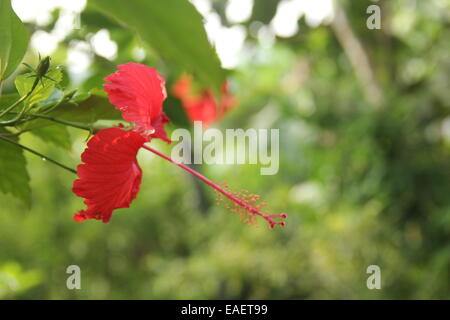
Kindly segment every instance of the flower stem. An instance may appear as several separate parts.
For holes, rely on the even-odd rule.
[[[25,146],[10,139],[0,135],[0,139],[15,145],[23,149],[40,157],[43,159],[48,161],[62,168],[75,174],[77,174],[77,171],[69,167],[65,166],[65,165],[38,152]]]
[[[38,118],[46,119],[47,120],[62,124],[80,129],[85,130],[92,132],[94,132],[93,131],[92,127],[84,125],[80,123],[73,122],[64,120],[57,118],[41,114],[34,114],[31,116]]]
[[[45,119],[50,121],[80,129],[88,131],[92,133],[95,130],[90,126],[84,125],[81,123],[68,121],[53,117],[42,114],[34,114],[29,118],[25,119],[18,124],[20,124],[23,122],[34,120],[34,119],[39,118]],[[11,112],[9,113],[17,114],[17,112]],[[0,122],[1,126],[2,122]]]
[[[258,215],[264,218],[269,224],[272,229],[277,223],[284,227],[284,222],[274,221],[273,218],[280,218],[284,219],[288,216],[284,213],[280,214],[265,214],[261,212],[256,208],[250,205],[244,201],[238,198],[232,193],[224,189],[214,182],[210,180],[198,172],[187,166],[181,163],[177,162],[168,156],[156,150],[149,146],[143,145],[143,148],[155,154],[176,165],[198,178],[237,204],[243,208],[250,213]]]
[[[0,112],[0,118],[12,110],[18,105],[29,97],[33,92],[37,84],[36,80],[28,93],[23,96],[18,100],[10,106]],[[26,105],[18,115],[17,118],[7,121],[2,122],[6,124],[8,123],[12,123],[14,121],[15,121],[20,118],[21,114],[22,116],[26,108]]]
[[[13,109],[19,104],[25,100],[25,99],[29,97],[29,96],[32,92],[33,91],[29,91],[26,95],[22,96],[20,99],[15,102],[10,106],[6,108],[1,112],[0,113],[0,117],[1,117],[12,110]]]

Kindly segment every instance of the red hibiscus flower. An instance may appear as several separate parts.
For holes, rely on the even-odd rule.
[[[200,92],[195,92],[192,87],[192,78],[187,75],[182,75],[172,88],[172,94],[180,99],[184,109],[188,117],[192,122],[201,120],[205,127],[222,118],[225,113],[235,105],[235,100],[233,95],[229,92],[228,83],[225,81],[221,89],[221,95],[219,103],[216,100],[211,90],[207,89]]]
[[[170,142],[163,127],[170,121],[162,110],[163,101],[167,97],[164,78],[159,75],[156,70],[145,65],[134,63],[129,63],[118,66],[119,70],[105,78],[104,88],[108,95],[111,103],[115,105],[118,110],[122,111],[122,116],[126,122],[134,122],[133,130],[127,131],[117,128],[110,128],[99,131],[88,143],[88,147],[83,153],[81,158],[84,163],[78,166],[78,173],[79,179],[74,181],[73,192],[80,197],[85,198],[86,210],[82,210],[73,217],[77,221],[82,221],[86,219],[100,219],[104,222],[108,222],[114,209],[128,207],[139,191],[141,180],[141,170],[136,159],[137,152],[144,143],[155,137]]]
[[[147,150],[173,163],[192,174],[213,188],[232,202],[231,210],[239,214],[245,221],[253,223],[255,216],[262,216],[272,228],[277,224],[284,226],[284,222],[274,220],[287,218],[285,214],[268,214],[261,212],[262,204],[258,204],[260,197],[241,192],[235,193],[225,189],[184,164],[178,163],[169,157],[144,144],[154,138],[159,138],[169,142],[164,129],[169,120],[162,111],[162,104],[166,96],[163,78],[152,68],[137,63],[128,63],[118,67],[119,71],[105,78],[105,90],[108,94],[111,103],[121,110],[124,120],[135,123],[132,129],[127,131],[121,128],[110,128],[101,130],[88,142],[87,147],[81,157],[84,163],[78,166],[77,171],[79,179],[75,180],[73,186],[73,192],[78,196],[83,198],[87,208],[75,214],[74,220],[79,222],[89,219],[96,219],[105,222],[109,221],[114,210],[120,208],[127,208],[136,197],[141,183],[142,173],[136,159],[137,152],[142,148]]]

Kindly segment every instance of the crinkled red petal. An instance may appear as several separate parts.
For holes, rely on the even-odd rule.
[[[113,210],[120,208],[127,208],[138,193],[142,177],[142,172],[137,162],[136,157],[138,151],[146,141],[144,137],[133,131],[125,131],[119,128],[108,128],[100,131],[88,142],[87,148],[83,153],[81,157],[84,163],[78,166],[78,173],[79,179],[75,180],[73,186],[72,190],[76,195],[85,199],[84,203],[87,205],[87,209],[79,211],[74,217],[74,221],[82,221],[86,219],[96,219],[104,222],[108,222],[112,214]]]
[[[135,130],[148,138],[155,133],[156,129],[154,123],[158,121],[162,114],[163,102],[167,96],[164,78],[157,73],[156,69],[137,63],[128,63],[118,66],[118,71],[103,79],[109,83],[104,83],[104,89],[107,93],[110,101],[118,110],[122,111],[122,116],[124,120],[135,124]],[[162,135],[157,133],[157,136]]]

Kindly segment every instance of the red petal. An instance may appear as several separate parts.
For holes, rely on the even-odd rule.
[[[216,103],[213,97],[209,92],[205,92],[202,97],[197,100],[193,100],[185,99],[183,105],[186,113],[189,118],[192,122],[197,121],[201,121],[206,127],[218,119],[216,107]]]
[[[168,138],[164,128],[165,125],[170,122],[170,119],[162,112],[159,117],[152,122],[153,127],[155,128],[155,132],[149,136],[151,137],[149,138],[158,138],[163,140],[167,142],[167,143],[171,143],[171,140]]]
[[[110,128],[99,131],[88,143],[87,148],[83,153],[81,157],[84,164],[77,166],[79,179],[75,180],[73,186],[72,191],[78,196],[86,199],[84,202],[87,206],[87,210],[82,210],[74,216],[74,221],[82,221],[86,219],[100,219],[104,222],[108,222],[112,214],[112,211],[118,208],[127,208],[138,193],[142,176],[142,172],[136,160],[136,155],[139,149],[146,141],[142,136],[133,131],[127,131],[117,128]]]
[[[210,89],[205,89],[200,93],[194,91],[192,83],[192,78],[188,75],[182,75],[177,81],[172,88],[172,94],[180,99],[188,117],[192,122],[197,121],[202,121],[204,125],[209,125],[214,122],[219,120],[225,113],[235,105],[235,100],[233,95],[229,91],[228,84],[226,80],[221,88],[221,92],[220,103],[217,103]]]
[[[190,95],[192,95],[191,90],[191,77],[185,74],[179,78],[173,86],[172,89],[172,93],[173,95],[182,99],[189,96]]]
[[[153,124],[160,116],[162,112],[163,102],[167,96],[164,78],[158,74],[156,70],[150,67],[136,63],[127,63],[118,66],[119,70],[103,79],[111,83],[105,83],[104,88],[108,95],[110,101],[118,110],[122,111],[123,120],[135,123],[135,130],[147,137],[156,131]]]

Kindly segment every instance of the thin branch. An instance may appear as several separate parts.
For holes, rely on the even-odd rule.
[[[15,102],[10,106],[6,108],[0,112],[0,118],[11,111],[18,105],[22,102],[27,98],[29,97],[32,91],[30,91],[25,95],[20,98],[20,99]]]
[[[78,172],[74,169],[66,166],[65,165],[38,152],[25,146],[10,139],[0,135],[0,139],[10,143],[27,151],[36,155],[40,157],[41,159],[46,160],[62,168],[75,174]]]
[[[33,120],[37,118],[41,118],[47,120],[61,124],[69,126],[88,131],[92,133],[95,130],[90,126],[86,126],[79,123],[73,122],[68,121],[53,117],[41,114],[34,114],[29,118],[25,119],[20,123]],[[31,130],[25,130],[18,134],[23,133]],[[17,114],[17,112],[11,112],[9,113]],[[0,125],[2,124],[0,121]]]
[[[35,82],[30,90],[27,94],[23,96],[18,100],[10,106],[0,112],[0,118],[13,109],[18,105],[29,97],[33,92],[36,86],[36,80]],[[21,112],[18,116],[19,117],[22,115],[26,107],[24,107]],[[9,122],[18,119],[13,119],[8,121]],[[4,122],[5,124],[7,123],[5,122]]]
[[[89,126],[87,126],[77,123],[68,121],[53,117],[40,114],[33,114],[33,117],[41,118],[44,119],[58,123],[73,127],[84,130],[86,130],[92,133],[93,132],[93,128]]]
[[[377,107],[381,106],[383,102],[383,96],[382,91],[377,81],[368,56],[363,46],[351,28],[346,13],[340,6],[336,5],[335,13],[335,17],[331,26],[335,34],[350,62],[363,87],[364,93],[368,101]]]
[[[25,132],[26,131],[18,131],[13,133],[9,132],[5,133],[0,133],[0,136],[7,137],[11,137],[18,136]]]

